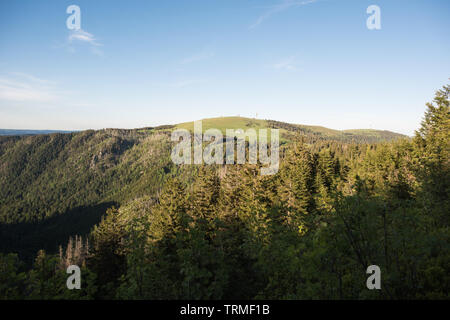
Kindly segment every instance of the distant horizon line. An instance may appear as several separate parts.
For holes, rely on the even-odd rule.
[[[181,122],[170,124],[168,123],[148,126],[136,127],[105,127],[94,129],[96,128],[78,129],[34,129],[0,128],[0,131],[18,131],[16,132],[24,131],[28,131],[54,133],[66,133],[79,132],[91,130],[97,131],[98,130],[117,129],[128,130],[150,128],[154,128],[167,125],[171,125],[175,126],[181,124],[190,123],[195,121],[225,118],[237,118],[257,120],[264,121],[275,121],[288,124],[295,125],[314,127],[320,127],[332,130],[343,132],[353,130],[366,130],[381,131],[390,132],[406,136],[407,137],[413,137],[407,134],[389,130],[372,128],[358,128],[340,129],[336,129],[324,126],[323,125],[305,124],[294,123],[276,120],[270,119],[261,119],[248,117],[236,116],[223,116],[221,117],[203,118],[203,119]]]

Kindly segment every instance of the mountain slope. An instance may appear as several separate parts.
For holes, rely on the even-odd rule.
[[[194,180],[198,166],[175,166],[169,157],[173,143],[170,140],[171,131],[177,128],[193,129],[193,122],[170,126],[164,126],[129,130],[117,129],[91,130],[64,134],[58,133],[28,136],[0,136],[0,243],[0,252],[16,251],[31,255],[41,248],[52,252],[71,235],[88,233],[91,227],[97,223],[107,207],[115,205],[119,206],[139,197],[146,196],[156,199],[167,178],[175,175],[187,182]],[[321,141],[360,142],[374,142],[390,140],[403,136],[389,132],[382,136],[379,131],[343,132],[324,128],[295,125],[272,121],[232,117],[203,120],[203,130],[214,128],[222,129],[279,128],[283,139],[287,142],[297,139],[299,135],[307,138],[308,143],[315,145]]]

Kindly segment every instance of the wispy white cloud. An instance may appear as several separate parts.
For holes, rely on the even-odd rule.
[[[60,88],[62,87],[57,82],[40,78],[30,74],[19,72],[12,72],[5,74],[0,74],[0,102],[3,103],[20,103],[27,106],[40,107],[44,106],[63,107],[83,107],[83,108],[96,106],[95,104],[80,100],[80,94],[70,89],[68,90]]]
[[[10,75],[17,77],[21,77],[27,80],[28,81],[40,84],[46,86],[51,86],[56,84],[56,82],[48,80],[45,80],[26,73],[18,72],[11,72]]]
[[[0,76],[0,100],[25,102],[29,101],[40,102],[50,102],[58,99],[59,95],[54,87],[55,83],[51,81],[41,79],[31,75],[23,73],[12,73],[8,76]]]
[[[75,41],[77,41],[86,42],[95,46],[97,46],[101,45],[101,44],[97,42],[94,35],[81,29],[77,30],[71,31],[68,37],[68,41],[71,43]]]
[[[298,70],[298,68],[295,57],[291,56],[291,57],[286,58],[279,61],[273,64],[272,67],[277,70],[292,71]]]
[[[67,39],[68,45],[68,50],[73,53],[75,50],[74,45],[78,43],[85,43],[89,45],[90,45],[92,53],[97,54],[95,55],[103,56],[103,51],[99,48],[104,45],[102,44],[96,39],[94,35],[88,32],[81,29],[77,30],[74,30],[70,31],[70,32]]]
[[[253,29],[260,25],[264,21],[269,18],[273,15],[284,11],[294,7],[298,7],[312,3],[313,3],[319,0],[305,0],[301,1],[295,0],[283,0],[282,2],[272,6],[268,7],[268,10],[264,13],[258,17],[258,18],[250,27],[250,29]]]

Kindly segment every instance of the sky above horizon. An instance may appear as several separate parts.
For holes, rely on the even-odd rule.
[[[425,103],[431,101],[436,90],[449,83],[450,71],[450,0],[235,0],[109,1],[1,0],[0,5],[0,129],[42,129],[75,130],[110,128],[134,128],[177,123],[222,116],[240,116],[341,129],[366,128],[388,130],[410,135],[418,128],[426,108]],[[381,30],[369,30],[366,25],[367,9],[372,4],[381,8]],[[81,29],[77,31],[67,29],[66,20],[70,15],[65,10],[71,5],[79,5],[81,12]]]

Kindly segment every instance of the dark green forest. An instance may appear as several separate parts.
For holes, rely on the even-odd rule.
[[[319,127],[302,126],[266,120],[267,127],[282,129],[279,172],[271,176],[260,176],[259,165],[174,165],[170,159],[172,126],[128,130],[114,129],[28,136],[1,136],[0,144],[0,299],[448,299],[450,291],[450,232],[449,227],[450,199],[450,86],[444,86],[427,105],[422,123],[412,138],[385,131],[365,130],[337,131]],[[81,266],[82,284],[80,290],[68,290],[66,267],[73,264]],[[381,270],[381,290],[368,290],[366,268],[377,264]]]

